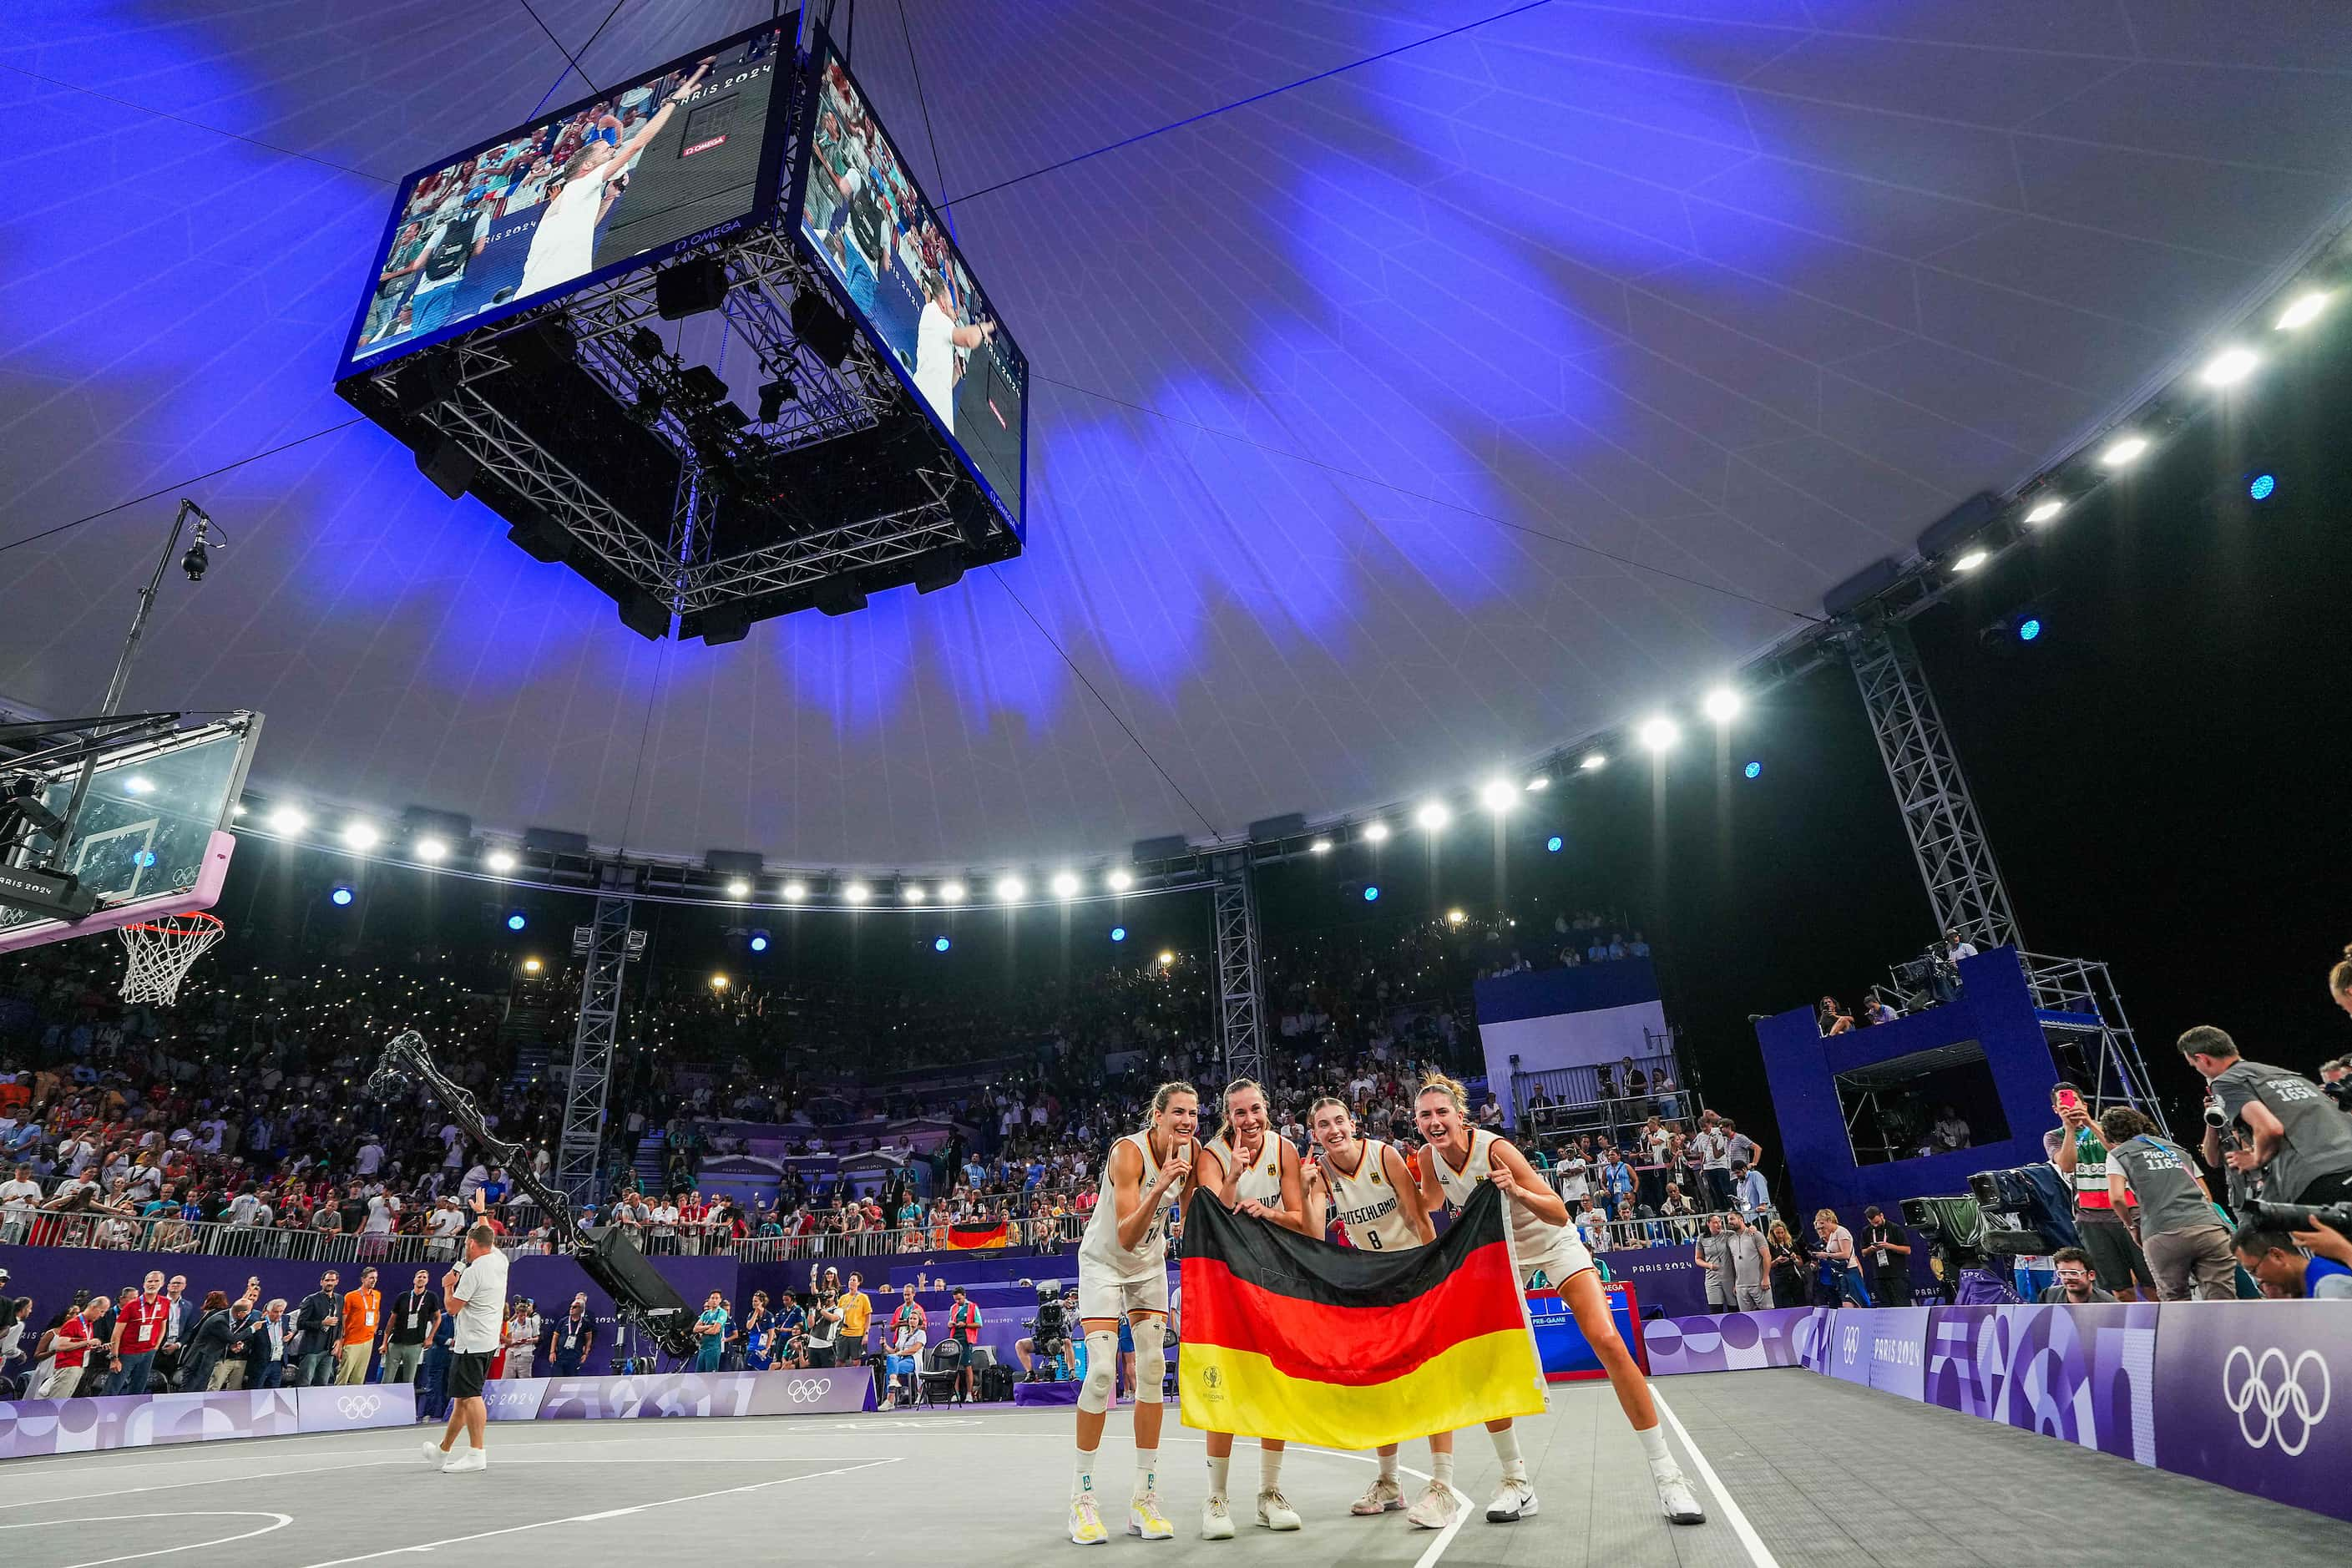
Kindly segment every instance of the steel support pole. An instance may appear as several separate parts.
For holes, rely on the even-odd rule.
[[[597,1200],[609,1084],[619,1030],[624,978],[628,954],[634,900],[614,884],[614,868],[606,868],[607,888],[598,895],[585,961],[563,1120],[557,1154],[557,1184],[575,1206]]]
[[[1237,853],[1218,863],[1213,901],[1221,1042],[1226,1079],[1250,1078],[1263,1081],[1265,1075],[1265,1037],[1258,973],[1257,918],[1246,855]],[[1223,1085],[1204,1086],[1204,1097],[1216,1098]]]

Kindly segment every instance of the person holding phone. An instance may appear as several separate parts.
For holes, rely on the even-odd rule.
[[[2082,1249],[2093,1261],[2098,1285],[2124,1301],[2156,1300],[2155,1282],[2147,1262],[2128,1230],[2110,1190],[2107,1150],[2081,1090],[2063,1082],[2053,1089],[2052,1103],[2061,1121],[2051,1151],[2053,1163],[2074,1188],[2075,1219]]]

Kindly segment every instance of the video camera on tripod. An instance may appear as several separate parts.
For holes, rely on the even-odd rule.
[[[1987,1255],[2045,1257],[2062,1247],[2080,1245],[2066,1190],[2053,1165],[2043,1164],[1976,1173],[1969,1177],[1970,1192],[1976,1198],[1984,1226],[1979,1245]]]

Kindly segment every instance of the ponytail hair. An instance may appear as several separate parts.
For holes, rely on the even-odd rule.
[[[1160,1085],[1154,1093],[1151,1104],[1151,1114],[1153,1118],[1165,1111],[1172,1098],[1180,1094],[1193,1096],[1198,1100],[1198,1091],[1191,1083],[1179,1080],[1172,1080]]]
[[[2344,956],[2337,961],[2330,970],[2328,981],[2331,994],[2340,999],[2352,997],[2352,944],[2344,949]]]
[[[1460,1082],[1441,1073],[1432,1072],[1424,1077],[1416,1096],[1416,1100],[1432,1092],[1444,1094],[1457,1112],[1467,1116],[1466,1091]]]

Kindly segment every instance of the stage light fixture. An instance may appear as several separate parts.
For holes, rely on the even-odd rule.
[[[797,399],[797,387],[791,378],[781,376],[759,385],[758,390],[758,418],[761,424],[773,424],[779,417],[784,404]]]
[[[2275,476],[2267,470],[2252,475],[2248,483],[2247,493],[2250,500],[2256,502],[2266,501],[2276,493],[2277,482]]]
[[[1706,693],[1703,700],[1702,710],[1706,718],[1718,724],[1727,723],[1738,715],[1743,705],[1739,694],[1727,687],[1715,689]]]
[[[962,901],[968,894],[964,884],[956,880],[950,880],[940,885],[940,895],[942,902],[954,903]]]
[[[936,938],[932,945],[935,952],[940,953],[950,952],[951,943],[949,938],[943,935]]]
[[[1968,551],[1953,562],[1952,569],[1955,573],[1963,574],[1974,571],[1984,564],[1989,558],[1989,552],[1981,549]]]
[[[1452,813],[1443,803],[1433,801],[1423,804],[1415,813],[1415,824],[1426,831],[1433,832],[1440,831],[1450,823]]]
[[[1528,792],[1539,792],[1548,788],[1550,781],[1548,775],[1538,775],[1529,779],[1524,786]]]
[[[1759,778],[1763,771],[1761,763],[1757,761],[1751,761],[1746,763],[1742,771],[1745,778],[1751,780]]]
[[[2259,364],[2259,356],[2244,346],[2233,345],[2222,350],[2203,366],[2200,373],[2200,379],[2205,385],[2217,388],[2233,385],[2246,378]]]
[[[1158,962],[1163,968],[1172,966],[1176,957],[1172,951],[1163,950],[1158,956]]]
[[[2042,623],[2036,617],[2028,616],[2017,623],[2016,635],[2019,641],[2028,643],[2037,640],[2042,632]]]
[[[355,892],[352,886],[340,884],[334,887],[331,892],[331,902],[339,907],[347,907],[354,901]]]
[[[2330,300],[2326,291],[2312,290],[2300,295],[2287,305],[2276,321],[2275,327],[2281,331],[2293,331],[2306,325],[2318,317]]]
[[[499,849],[490,852],[485,858],[486,868],[495,873],[502,874],[514,870],[518,864],[517,857],[510,851]]]
[[[782,890],[782,896],[786,901],[797,902],[805,898],[808,890],[805,883],[799,880],[791,880],[784,884]]]
[[[1384,823],[1376,821],[1366,826],[1361,836],[1365,841],[1376,845],[1385,842],[1390,836],[1390,830]]]
[[[1563,840],[1560,836],[1553,835],[1547,839],[1545,847],[1549,853],[1559,853],[1563,847]]]
[[[863,904],[870,899],[870,889],[866,883],[852,880],[843,888],[843,896],[845,900],[852,904]]]
[[[1377,902],[1381,896],[1381,890],[1377,884],[1367,884],[1364,889],[1362,894],[1363,900],[1367,902]]]
[[[2064,509],[2064,501],[2053,496],[2038,501],[2023,514],[2022,520],[2025,523],[2034,525],[2045,524],[2060,514]]]
[[[1076,897],[1080,888],[1079,880],[1073,873],[1063,871],[1055,874],[1050,880],[1051,890],[1056,897],[1066,900]]]
[[[520,931],[525,929],[528,923],[526,915],[522,911],[517,910],[509,914],[506,918],[505,924],[509,931]]]
[[[911,904],[919,904],[925,901],[927,892],[919,884],[908,884],[901,889],[901,897],[903,901]]]
[[[449,851],[447,844],[440,838],[428,837],[416,840],[412,848],[416,858],[426,863],[438,863],[446,858]]]
[[[750,937],[748,944],[750,951],[755,953],[766,952],[770,944],[770,937],[765,931],[755,931]]]
[[[1133,879],[1132,875],[1125,869],[1114,869],[1107,874],[1105,879],[1107,887],[1114,892],[1123,892],[1131,887]]]
[[[1113,927],[1110,932],[1110,940],[1114,942],[1123,942],[1127,938],[1128,933],[1126,928],[1122,926]]]
[[[1025,895],[1025,885],[1019,878],[1008,876],[1001,879],[995,883],[994,891],[996,896],[1001,901],[1011,902],[1017,901]]]
[[[1310,852],[1318,855],[1329,854],[1333,847],[1329,838],[1318,837],[1310,844]]]
[[[856,339],[856,328],[814,289],[808,289],[796,292],[787,313],[794,334],[829,368],[838,370],[847,357]]]
[[[363,853],[375,847],[381,842],[381,835],[373,825],[363,822],[355,822],[346,826],[341,836],[342,843],[351,849]]]
[[[665,321],[677,321],[721,307],[729,288],[729,279],[722,262],[715,256],[700,256],[676,264],[655,275],[656,314]]]
[[[2121,469],[2135,461],[2147,450],[2149,443],[2146,437],[2134,434],[2126,434],[2117,437],[2100,453],[2098,460],[2103,467],[2112,469]]]
[[[1656,716],[1643,721],[1637,731],[1637,739],[1643,747],[1654,753],[1662,753],[1675,745],[1680,738],[1680,728],[1670,718]]]
[[[309,821],[306,814],[292,806],[279,806],[272,811],[266,820],[267,826],[275,833],[290,836],[300,833],[307,827]]]
[[[723,992],[730,986],[730,983],[729,976],[722,973],[711,974],[709,984],[713,992]]]
[[[1465,922],[1466,919],[1466,912],[1458,907],[1451,909],[1447,911],[1446,918],[1449,924],[1458,926]]]
[[[652,329],[642,324],[631,330],[628,338],[628,347],[640,359],[650,361],[660,358],[666,350],[659,334]]]
[[[1480,788],[1480,803],[1492,813],[1507,813],[1516,802],[1517,791],[1506,782],[1493,779]]]
[[[123,787],[127,793],[136,795],[143,796],[153,792],[154,786],[153,782],[143,775],[133,775],[124,781]]]
[[[526,958],[520,966],[525,973],[536,975],[541,973],[543,968],[542,961],[534,956]]]
[[[1594,752],[1586,754],[1579,763],[1580,771],[1591,772],[1597,771],[1606,765],[1608,759],[1604,752]]]
[[[730,880],[726,887],[726,891],[729,897],[739,900],[747,898],[752,889],[749,881],[740,879]]]

